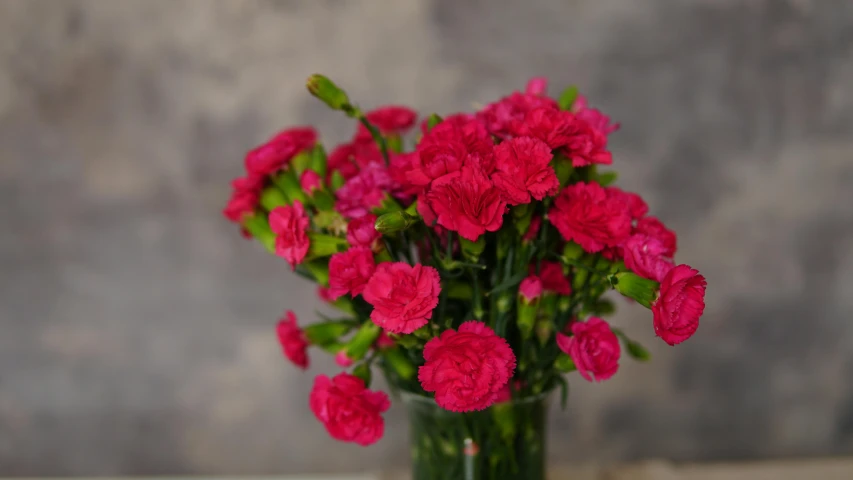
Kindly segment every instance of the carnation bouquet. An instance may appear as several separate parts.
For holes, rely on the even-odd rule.
[[[289,310],[276,328],[285,356],[299,368],[307,368],[309,347],[333,354],[342,371],[332,376],[317,375],[309,400],[312,411],[334,439],[369,446],[383,435],[390,395],[371,388],[372,371],[382,372],[393,395],[409,406],[414,479],[483,478],[544,479],[545,415],[550,393],[558,391],[565,405],[569,372],[593,383],[615,375],[624,354],[642,361],[649,357],[645,349],[602,318],[614,311],[613,290],[650,311],[654,332],[672,346],[693,336],[704,309],[705,280],[693,267],[675,264],[676,235],[652,215],[641,196],[617,188],[607,137],[619,128],[570,86],[556,99],[547,96],[545,79],[531,79],[524,92],[515,92],[473,113],[433,114],[421,120],[409,107],[387,106],[363,113],[336,84],[318,74],[307,81],[309,93],[358,122],[353,138],[327,152],[310,126],[284,130],[245,155],[245,175],[232,181],[233,193],[223,214],[302,276],[319,284],[318,295],[341,314],[302,326]]]

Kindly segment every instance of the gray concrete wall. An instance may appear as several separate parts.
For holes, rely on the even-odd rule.
[[[405,412],[394,406],[385,439],[370,449],[335,443],[311,417],[306,400],[313,374],[332,371],[331,362],[316,355],[309,374],[298,373],[282,359],[273,334],[274,320],[288,306],[307,319],[314,311],[313,288],[236,233],[218,214],[245,150],[285,124],[316,122],[331,141],[349,134],[349,124],[308,97],[302,82],[310,72],[327,72],[365,106],[393,101],[440,113],[491,100],[536,74],[549,75],[555,87],[577,82],[591,99],[624,124],[611,141],[624,186],[642,192],[656,213],[680,232],[680,260],[699,268],[709,279],[707,314],[696,338],[674,349],[653,339],[649,314],[626,307],[616,321],[649,345],[656,360],[650,365],[625,364],[619,376],[599,386],[574,378],[569,411],[553,414],[553,460],[562,462],[645,458],[704,459],[833,454],[853,449],[853,2],[846,0],[587,0],[500,1],[0,0],[0,474],[268,473],[353,470],[405,463]]]

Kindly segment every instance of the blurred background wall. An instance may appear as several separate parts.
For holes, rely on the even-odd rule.
[[[353,125],[308,96],[303,83],[308,73],[326,72],[365,107],[393,101],[440,114],[493,100],[540,74],[551,77],[553,91],[573,83],[624,126],[611,140],[623,187],[643,193],[655,213],[680,233],[680,261],[698,267],[709,279],[707,314],[696,337],[674,349],[653,337],[649,313],[626,305],[615,321],[651,347],[655,362],[641,366],[626,360],[618,377],[597,386],[573,376],[570,409],[552,414],[554,462],[613,461],[650,457],[697,460],[835,454],[853,449],[853,10],[849,0],[587,0],[465,1],[455,0],[335,1],[174,0],[0,0],[0,475],[207,473],[274,473],[374,469],[406,462],[405,412],[395,405],[384,441],[369,449],[334,442],[311,416],[306,399],[314,373],[334,371],[331,361],[316,354],[309,373],[296,372],[281,356],[272,326],[288,306],[309,321],[316,306],[313,287],[290,273],[286,265],[240,237],[219,213],[228,195],[228,180],[240,172],[243,152],[286,124],[316,123],[330,142],[349,137]]]

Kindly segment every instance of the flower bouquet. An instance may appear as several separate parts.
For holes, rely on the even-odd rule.
[[[245,155],[245,175],[232,181],[233,193],[223,214],[302,276],[319,284],[318,296],[341,312],[341,316],[300,327],[291,311],[278,324],[277,331],[285,356],[301,369],[308,366],[307,348],[313,347],[334,355],[341,373],[316,377],[309,401],[312,411],[334,439],[370,446],[384,434],[383,416],[391,404],[387,393],[370,389],[373,368],[383,373],[393,394],[408,406],[414,479],[490,478],[534,480],[544,478],[546,409],[551,392],[560,391],[564,406],[568,389],[565,374],[576,371],[585,381],[603,381],[616,374],[623,351],[639,361],[649,358],[646,350],[602,318],[615,310],[606,293],[613,290],[651,311],[655,334],[672,346],[694,335],[704,308],[705,280],[694,268],[673,263],[677,236],[652,215],[642,197],[615,187],[616,172],[602,169],[612,163],[607,137],[619,128],[570,86],[556,99],[547,96],[545,79],[532,79],[525,89],[490,104],[478,112],[426,117],[412,136],[418,115],[406,107],[388,106],[365,113],[330,79],[316,74],[306,82],[311,94],[359,123],[352,140],[327,152],[310,126],[284,130]]]

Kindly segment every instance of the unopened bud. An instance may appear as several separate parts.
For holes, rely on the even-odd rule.
[[[405,230],[417,222],[417,218],[401,210],[396,211],[384,214],[378,217],[375,223],[375,230],[383,234],[394,233]]]
[[[610,282],[619,293],[636,301],[647,308],[650,308],[652,302],[654,302],[658,293],[659,283],[655,281],[643,278],[631,272],[621,272],[609,277]]]
[[[325,76],[318,74],[314,74],[307,79],[306,84],[307,89],[311,94],[325,103],[334,110],[338,110],[349,111],[353,108],[346,93],[333,82]]]

